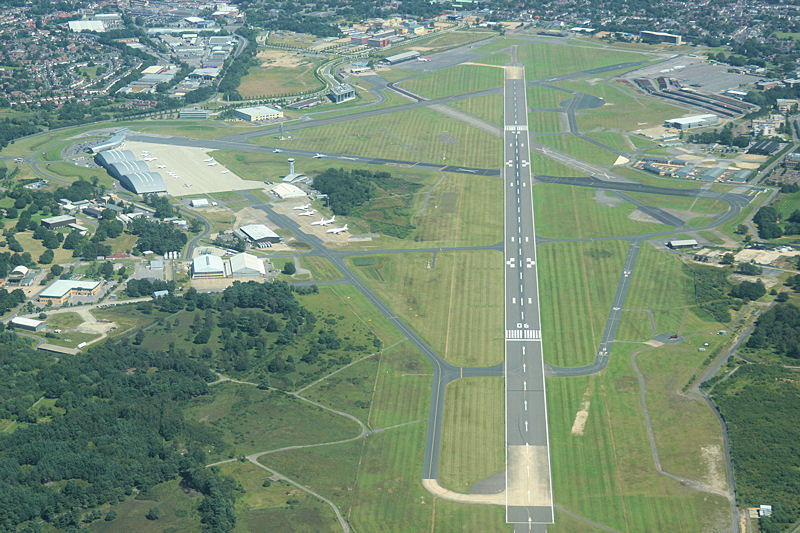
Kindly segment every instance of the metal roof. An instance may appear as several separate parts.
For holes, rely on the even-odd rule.
[[[247,253],[240,253],[231,257],[230,260],[231,270],[233,274],[240,274],[265,275],[266,273],[263,261],[252,255]]]
[[[240,231],[244,233],[249,238],[255,241],[257,241],[268,238],[279,238],[279,235],[263,224],[251,224],[249,225],[241,226]]]
[[[97,163],[105,167],[113,163],[124,161],[135,161],[136,157],[131,150],[109,150],[98,153],[94,156]]]
[[[63,280],[57,280],[42,291],[38,296],[48,298],[62,298],[72,290],[74,289],[83,290],[93,290],[101,283],[97,281]]]
[[[209,254],[203,254],[193,259],[193,272],[209,274],[214,273],[224,273],[224,264],[222,258]]]
[[[166,192],[166,185],[160,173],[146,171],[148,172],[137,172],[123,175],[119,177],[120,182],[128,189],[137,194]]]

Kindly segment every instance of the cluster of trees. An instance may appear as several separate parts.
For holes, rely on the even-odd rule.
[[[761,350],[770,350],[776,353],[796,359],[800,359],[800,308],[790,303],[776,305],[761,315],[756,323],[755,329],[746,343],[749,348]]]
[[[69,531],[103,515],[85,510],[127,499],[135,489],[144,492],[154,485],[180,477],[186,485],[204,494],[197,510],[210,531],[228,532],[235,526],[234,499],[241,490],[233,480],[220,478],[215,470],[205,468],[205,449],[220,442],[216,430],[185,419],[180,407],[184,400],[209,393],[207,383],[215,378],[208,368],[179,350],[152,352],[132,346],[126,340],[94,348],[80,358],[45,359],[8,331],[0,335],[0,373],[12,394],[21,398],[19,402],[3,402],[4,416],[23,416],[29,425],[22,425],[14,433],[0,437],[0,491],[4,496],[0,511],[0,523],[5,530],[14,530],[28,523],[35,529],[43,522],[56,529]],[[42,412],[29,408],[39,396],[58,399],[46,420],[39,421]],[[24,401],[28,407],[23,413],[19,412]]]
[[[411,219],[411,208],[413,196],[422,185],[398,178],[386,172],[372,172],[364,170],[350,170],[329,168],[314,178],[314,188],[327,195],[326,204],[335,214],[357,216],[369,223],[370,230],[400,238],[406,238],[414,229]]]
[[[144,200],[147,205],[154,209],[154,214],[155,218],[169,218],[175,216],[175,207],[170,203],[169,198],[150,193],[145,195]]]
[[[731,320],[730,310],[739,308],[744,301],[750,301],[758,299],[766,294],[766,288],[761,280],[752,281],[744,281],[738,284],[732,284],[728,279],[729,270],[712,267],[705,267],[697,265],[687,265],[686,268],[694,280],[695,300],[699,307],[710,314],[717,321],[727,323]],[[753,275],[757,273],[751,267],[760,270],[753,265],[741,265],[738,270],[744,269],[744,274]]]
[[[774,239],[786,235],[800,235],[800,210],[796,210],[787,218],[783,227],[779,224],[780,220],[777,210],[770,206],[765,206],[760,208],[754,216],[752,221],[757,225],[759,237],[763,239]]]
[[[167,290],[171,293],[175,292],[176,285],[174,281],[155,280],[147,279],[130,279],[126,285],[126,292],[130,297],[149,296],[153,294],[153,292],[158,291]]]
[[[128,228],[131,233],[138,236],[136,248],[141,251],[145,251],[149,250],[161,255],[168,251],[180,251],[187,242],[187,235],[174,224],[157,222],[141,218],[136,218],[129,224]]]
[[[725,420],[731,444],[731,450],[738,502],[744,507],[756,507],[761,504],[772,504],[773,516],[759,519],[760,531],[767,533],[784,533],[800,518],[800,456],[797,452],[797,444],[800,440],[800,388],[796,387],[796,373],[776,365],[747,364],[717,383],[711,391],[711,396]],[[789,332],[781,327],[774,334],[781,335]],[[779,310],[780,315],[786,314],[786,310]],[[791,312],[796,317],[797,307]],[[794,324],[800,325],[795,317]]]
[[[257,32],[250,28],[242,27],[237,32],[249,41],[246,47],[236,58],[226,60],[229,63],[225,71],[223,79],[219,83],[217,89],[223,95],[226,100],[230,101],[241,100],[241,97],[237,90],[242,78],[246,75],[252,65],[257,64],[256,58],[257,48]]]

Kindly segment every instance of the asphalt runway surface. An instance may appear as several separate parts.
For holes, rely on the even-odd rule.
[[[505,347],[506,522],[522,524],[546,524],[554,521],[543,354],[538,285],[532,188],[533,183],[530,160],[525,79],[523,66],[507,67],[504,96],[504,167]]]

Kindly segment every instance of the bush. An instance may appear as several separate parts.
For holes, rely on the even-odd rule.
[[[283,270],[282,268],[282,273],[286,275],[292,275],[296,273],[296,269],[295,265],[293,261],[287,261],[284,265]]]
[[[158,520],[160,517],[160,509],[157,507],[151,507],[148,511],[146,515],[145,514],[146,519],[153,521]]]

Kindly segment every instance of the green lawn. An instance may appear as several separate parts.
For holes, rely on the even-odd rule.
[[[396,47],[392,47],[380,53],[384,56],[392,55],[409,50],[417,50],[424,54],[431,54],[475,42],[484,40],[497,35],[497,32],[487,31],[452,31],[438,33],[427,38],[421,39],[408,44]]]
[[[58,313],[49,315],[46,321],[48,327],[63,329],[72,328],[76,327],[84,322],[82,318],[76,312],[65,312],[63,313]]]
[[[447,386],[445,401],[439,472],[439,479],[442,486],[467,494],[471,484],[501,472],[505,469],[504,378],[466,378],[453,382]]]
[[[380,357],[376,355],[355,364],[327,378],[323,381],[302,392],[303,396],[327,406],[350,414],[359,419],[362,423],[366,423],[369,416],[374,385]]]
[[[544,355],[548,363],[560,366],[580,366],[593,362],[621,274],[628,244],[619,240],[594,243],[574,242],[542,244],[537,247],[539,274],[539,283]]]
[[[253,140],[258,144],[273,145],[296,149],[321,150],[337,153],[414,161],[426,161],[486,168],[496,168],[500,166],[502,140],[472,126],[427,109],[414,109],[401,112],[354,120],[343,123],[309,128],[295,131],[290,139],[281,141],[271,137],[259,137]],[[301,166],[302,171],[309,170]]]
[[[580,238],[629,235],[667,231],[673,227],[667,225],[633,220],[629,217],[637,208],[629,202],[621,201],[614,206],[601,203],[596,199],[598,194],[595,189],[557,184],[538,184],[533,187],[534,204],[536,219],[536,233],[541,237]],[[613,193],[606,193],[613,199]]]
[[[604,166],[612,165],[616,160],[618,155],[595,145],[579,137],[572,135],[559,135],[557,136],[544,136],[536,137],[536,141],[581,160],[591,163]]]
[[[550,447],[556,502],[579,515],[619,531],[659,531],[668,523],[670,531],[692,532],[710,530],[726,530],[730,528],[729,503],[723,498],[690,489],[655,472],[640,405],[638,384],[630,364],[629,353],[640,348],[634,345],[616,346],[608,368],[601,376],[547,380],[550,442],[558,444]],[[588,408],[588,416],[582,431],[572,432],[577,411]],[[682,427],[697,421],[687,416]]]
[[[452,364],[468,366],[489,366],[503,360],[502,289],[502,255],[492,251],[471,251],[467,252],[445,252],[437,254],[435,267],[429,269],[431,254],[408,253],[374,257],[371,263],[365,263],[365,257],[351,258],[351,264],[357,273],[390,307],[425,339],[439,355]]]
[[[639,183],[646,185],[679,189],[698,189],[702,186],[702,182],[694,180],[681,179],[657,176],[651,173],[624,166],[617,166],[613,168],[613,172],[620,175],[631,179]]]
[[[626,193],[626,194],[649,205],[659,207],[665,209],[673,209],[690,211],[701,214],[713,215],[723,213],[728,209],[728,205],[722,201],[709,198],[698,198],[640,193],[633,193]]]
[[[457,101],[447,104],[449,106],[465,112],[499,126],[503,126],[503,95],[486,95]]]
[[[536,133],[562,133],[561,114],[553,112],[546,112],[539,111],[529,113],[528,118],[530,131]],[[539,142],[548,143],[542,140],[543,137],[538,136],[534,139]]]
[[[300,258],[300,264],[302,268],[308,269],[311,273],[313,280],[318,281],[328,281],[341,279],[343,276],[341,272],[327,259],[321,257],[309,256],[304,256]]]
[[[585,172],[573,168],[546,157],[535,152],[530,153],[531,161],[531,167],[535,175],[563,176],[564,177],[578,177],[585,176]]]
[[[374,394],[367,423],[370,427],[379,428],[421,420],[427,418],[432,379],[431,363],[407,341],[384,351],[381,356],[374,387]]]
[[[518,49],[519,60],[524,63],[526,70],[526,79],[531,80],[538,79],[626,62],[649,60],[650,56],[642,54],[582,46],[572,46],[560,44],[542,43],[537,42],[520,45]]]
[[[627,153],[632,151],[631,147],[626,142],[622,134],[613,132],[599,132],[587,134],[589,137],[611,148],[620,152]]]
[[[401,82],[402,87],[422,96],[433,98],[463,94],[494,88],[503,87],[503,69],[494,67],[473,65],[458,65],[438,71],[426,74]]]
[[[540,86],[529,86],[526,91],[528,106],[532,108],[545,109],[561,109],[560,103],[570,99],[574,96],[569,93],[548,87]]]
[[[222,458],[248,454],[292,445],[316,443],[344,439],[357,435],[359,430],[355,423],[345,418],[278,392],[260,390],[253,386],[229,383],[212,386],[212,395],[191,399],[186,406],[186,418],[209,424],[221,432],[225,446],[212,450],[210,457]]]

